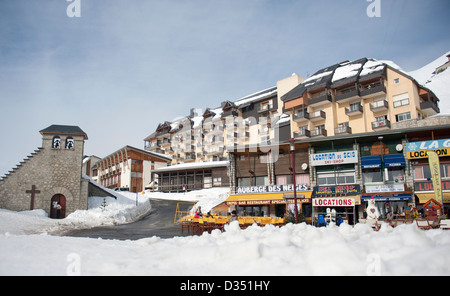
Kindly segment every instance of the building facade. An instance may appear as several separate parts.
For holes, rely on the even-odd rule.
[[[98,173],[92,177],[95,181],[104,187],[112,189],[117,188],[126,189],[132,192],[141,192],[146,188],[153,187],[157,179],[154,174],[155,169],[167,166],[171,159],[163,155],[129,146],[126,146],[95,162],[94,171]]]
[[[362,133],[393,129],[397,123],[410,120],[418,120],[440,113],[438,105],[439,100],[432,91],[418,84],[415,80],[392,63],[363,58],[352,62],[343,62],[320,70],[287,93],[281,99],[284,104],[284,110],[291,115],[291,129],[293,138],[309,138]]]
[[[87,210],[89,180],[82,178],[82,164],[84,148],[84,141],[88,139],[87,134],[76,126],[54,125],[40,131],[42,138],[42,146],[21,162],[16,167],[0,180],[0,208],[18,211],[41,209],[45,210],[51,218],[62,218],[77,210]]]

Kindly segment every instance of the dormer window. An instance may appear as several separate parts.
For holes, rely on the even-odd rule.
[[[53,139],[52,144],[52,148],[56,149],[60,149],[61,142],[60,137],[56,136]]]
[[[73,149],[74,147],[74,141],[72,137],[68,137],[66,140],[65,147],[65,149]]]

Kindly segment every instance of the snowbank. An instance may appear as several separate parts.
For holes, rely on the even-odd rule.
[[[61,220],[50,219],[44,210],[37,210],[20,212],[16,212],[0,209],[0,234],[43,234],[48,233],[56,235],[60,235],[68,231],[104,226],[131,223],[136,221],[148,214],[151,209],[150,197],[139,195],[138,205],[136,207],[136,194],[132,193],[123,193],[121,194],[115,194],[116,198],[108,197],[89,197],[88,206],[88,210],[78,210]],[[106,203],[103,207],[104,200]]]
[[[270,226],[262,228],[255,225],[244,230],[240,229],[237,221],[227,226],[224,234],[217,230],[209,234],[193,237],[178,237],[171,239],[162,239],[155,237],[133,241],[124,241],[50,236],[46,235],[0,235],[0,275],[64,275],[69,274],[92,275],[215,275],[233,276],[248,275],[429,275],[450,275],[450,256],[448,252],[450,245],[450,233],[439,230],[421,231],[414,225],[403,225],[394,229],[388,226],[383,227],[379,232],[374,232],[368,225],[360,224],[353,227],[344,224],[339,227],[316,228],[305,224],[294,225],[290,224],[281,228]]]
[[[212,188],[210,189],[205,189],[199,190],[183,193],[167,193],[146,191],[145,196],[146,196],[152,199],[163,199],[174,200],[187,201],[195,203],[195,207],[201,206],[202,212],[206,213],[216,206],[222,203],[229,197],[230,193],[230,188]]]
[[[16,213],[0,209],[0,275],[191,275],[222,275],[227,276],[256,275],[450,275],[450,231],[436,230],[422,231],[414,224],[400,226],[394,229],[385,224],[377,233],[365,224],[333,226],[317,228],[304,224],[295,225],[289,224],[281,228],[270,225],[265,227],[253,226],[241,231],[237,222],[227,225],[223,234],[218,230],[198,236],[178,237],[167,239],[154,237],[133,241],[126,241],[54,236],[47,233],[60,233],[67,229],[124,223],[132,221],[150,209],[151,198],[198,201],[204,211],[214,204],[222,202],[230,194],[225,190],[212,189],[182,194],[147,193],[138,195],[138,204],[136,208],[136,193],[123,193],[116,199],[106,198],[107,206],[102,210],[103,198],[90,198],[88,211],[78,211],[63,220],[51,220],[42,209]]]

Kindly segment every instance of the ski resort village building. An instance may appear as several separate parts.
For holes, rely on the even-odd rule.
[[[448,138],[450,120],[448,116],[436,116],[440,111],[437,96],[393,63],[363,58],[352,62],[347,61],[321,69],[307,79],[295,74],[277,82],[277,86],[234,101],[224,101],[219,108],[208,108],[203,112],[192,109],[189,116],[177,120],[161,123],[153,134],[145,139],[145,149],[165,154],[172,158],[171,166],[154,171],[159,175],[160,190],[177,192],[219,186],[230,186],[231,195],[218,209],[237,210],[248,214],[283,216],[293,207],[294,182],[299,198],[299,209],[310,221],[325,209],[314,206],[314,198],[353,199],[352,206],[338,209],[352,223],[363,213],[366,200],[375,197],[378,207],[385,209],[387,203],[401,214],[409,204],[421,205],[431,198],[430,192],[416,194],[417,182],[424,182],[424,162],[408,158],[406,146],[408,142],[436,140]]]
[[[169,157],[156,153],[140,149],[130,146],[126,146],[99,160],[95,164],[93,168],[93,174],[92,178],[99,184],[107,188],[113,189],[118,188],[133,192],[141,192],[146,188],[154,188],[155,182],[154,171],[159,168],[166,167],[168,162],[171,160]]]

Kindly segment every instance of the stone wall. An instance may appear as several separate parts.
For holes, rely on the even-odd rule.
[[[66,216],[79,209],[87,210],[88,181],[83,182],[81,176],[82,160],[84,145],[84,136],[71,136],[74,140],[74,145],[73,149],[65,149],[63,145],[58,149],[52,148],[52,142],[53,136],[49,135],[43,135],[43,146],[22,162],[12,171],[3,178],[0,182],[0,208],[18,211],[30,210],[31,194],[25,192],[35,186],[40,193],[35,194],[34,209],[42,209],[49,213],[51,208],[51,200],[54,195],[61,194],[65,196],[66,200]],[[61,143],[65,142],[66,136],[61,135]]]

